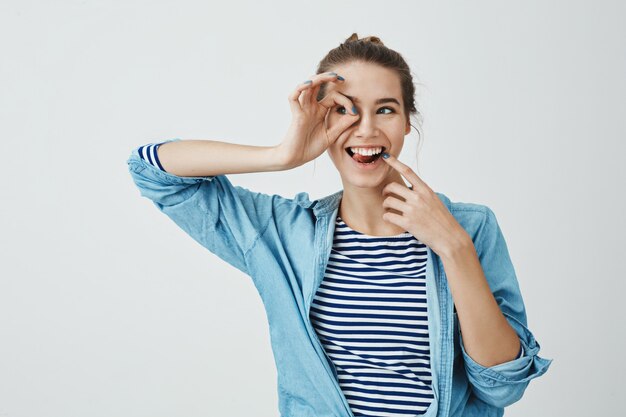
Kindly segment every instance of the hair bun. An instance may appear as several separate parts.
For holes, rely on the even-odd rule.
[[[379,37],[375,36],[368,36],[364,38],[359,39],[357,33],[354,33],[345,41],[346,43],[351,42],[358,42],[356,41],[364,42],[368,42],[380,45],[384,45],[384,44]]]

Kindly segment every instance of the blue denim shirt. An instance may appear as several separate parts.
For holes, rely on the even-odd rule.
[[[257,192],[232,184],[226,175],[199,177],[181,177],[158,169],[141,158],[136,147],[127,161],[129,171],[141,195],[149,199],[184,231],[201,245],[226,262],[250,276],[263,302],[268,318],[271,344],[277,368],[279,410],[282,417],[354,417],[339,385],[335,367],[325,352],[309,319],[309,310],[314,296],[323,278],[332,245],[334,226],[343,190],[311,202],[307,192],[301,192],[290,198]],[[427,291],[432,383],[435,398],[425,415],[429,417],[474,417],[503,416],[505,407],[519,400],[531,380],[545,373],[553,360],[538,357],[540,346],[527,326],[525,307],[506,243],[493,211],[485,205],[452,201],[441,192],[438,196],[472,239],[491,290],[505,317],[517,333],[524,349],[522,357],[490,367],[479,365],[465,351],[457,316],[441,259],[429,247],[426,273]],[[176,137],[163,142],[182,140]]]

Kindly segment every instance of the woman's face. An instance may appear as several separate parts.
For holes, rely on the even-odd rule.
[[[348,152],[348,148],[357,147],[383,147],[384,151],[397,157],[401,152],[404,142],[404,136],[410,132],[410,125],[404,107],[399,77],[394,71],[371,63],[355,62],[330,69],[346,79],[343,83],[328,83],[326,95],[331,91],[336,91],[349,97],[360,115],[359,119],[339,136],[337,140],[326,150],[343,179],[344,187],[348,184],[358,187],[377,187],[385,185],[397,176],[394,169],[380,158],[370,165],[360,163],[353,159]],[[342,117],[348,117],[349,110],[341,105],[337,105],[330,110],[327,121],[329,128]],[[385,102],[376,102],[383,99],[393,99]]]

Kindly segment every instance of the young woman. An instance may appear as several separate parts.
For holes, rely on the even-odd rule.
[[[492,209],[480,204],[456,202],[430,188],[411,168],[397,160],[411,127],[410,116],[417,114],[411,73],[403,57],[374,37],[359,39],[355,33],[320,62],[316,74],[288,95],[293,118],[283,142],[275,146],[248,146],[215,141],[170,139],[137,147],[128,160],[129,170],[140,191],[202,246],[251,277],[265,305],[278,373],[279,410],[284,417],[413,416],[502,416],[505,407],[520,399],[530,380],[544,374],[552,361],[537,356],[540,346],[528,328],[524,303],[505,241]],[[288,170],[313,160],[327,151],[340,175],[344,189],[312,202],[304,191],[291,198],[255,192],[232,184],[226,174]]]

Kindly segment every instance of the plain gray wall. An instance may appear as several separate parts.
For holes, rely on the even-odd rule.
[[[3,135],[0,270],[0,417],[278,416],[276,374],[263,305],[250,278],[203,249],[138,192],[127,170],[126,160],[134,146],[169,138],[209,139],[256,145],[278,145],[291,121],[287,95],[312,74],[323,55],[355,31],[361,36],[376,35],[406,58],[419,84],[417,100],[425,119],[418,174],[430,186],[455,200],[486,204],[494,210],[505,235],[526,304],[529,326],[541,345],[540,357],[555,359],[547,373],[530,384],[522,400],[506,409],[507,417],[616,415],[625,369],[624,285],[625,183],[624,153],[626,101],[625,5],[618,1],[526,1],[422,2],[338,1],[295,2],[117,1],[3,1],[0,5],[0,127]],[[341,189],[340,178],[326,153],[315,161],[288,172],[231,175],[231,182],[254,190],[291,197],[303,190],[316,199]],[[415,167],[416,131],[407,136],[401,160]]]

